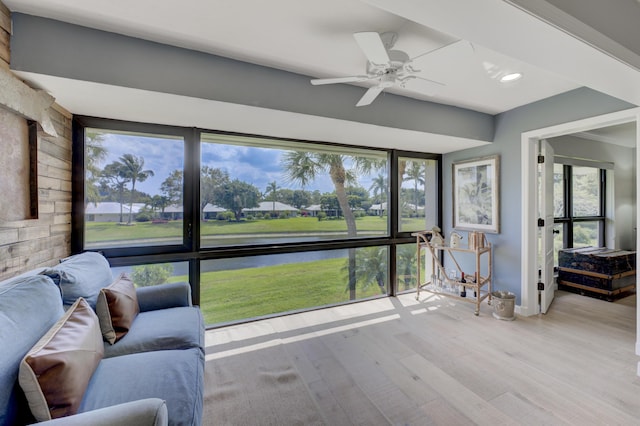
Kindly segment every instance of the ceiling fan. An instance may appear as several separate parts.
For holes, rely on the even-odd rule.
[[[408,82],[419,82],[421,91],[431,93],[445,84],[415,75],[421,71],[413,67],[413,61],[424,54],[411,58],[403,51],[392,49],[397,39],[397,32],[387,32],[380,34],[376,32],[358,32],[353,34],[356,41],[367,58],[366,74],[355,76],[315,79],[310,80],[312,85],[321,85],[341,83],[350,83],[370,81],[377,81],[377,84],[369,88],[355,106],[363,106],[371,104],[381,92],[387,88],[395,86],[405,87]]]

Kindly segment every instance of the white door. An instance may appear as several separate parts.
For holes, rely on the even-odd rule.
[[[538,195],[539,203],[539,227],[538,231],[539,239],[539,268],[540,272],[539,283],[539,287],[540,313],[547,313],[554,296],[556,284],[554,278],[554,236],[553,232],[554,224],[553,183],[554,174],[553,153],[553,149],[546,140],[539,140],[539,149],[538,173],[539,191]]]

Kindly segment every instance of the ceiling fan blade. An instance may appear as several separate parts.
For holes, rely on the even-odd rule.
[[[379,86],[375,86],[368,89],[356,105],[357,106],[355,107],[364,106],[371,104],[375,99],[384,89],[382,86],[378,85]]]
[[[345,83],[358,82],[365,81],[371,78],[367,76],[350,76],[348,77],[327,78],[319,79],[312,79],[311,82],[312,85],[323,85],[328,84]]]
[[[390,62],[390,58],[379,33],[375,32],[359,32],[354,34],[354,38],[367,58],[369,62],[375,65],[385,65]]]

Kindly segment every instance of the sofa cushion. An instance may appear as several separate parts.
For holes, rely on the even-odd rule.
[[[20,362],[24,356],[29,350],[64,313],[61,302],[59,290],[50,278],[40,275],[24,276],[0,282],[0,340],[3,344],[0,353],[0,424],[26,424],[33,421],[23,393],[18,384],[18,374]]]
[[[121,339],[129,330],[140,310],[139,307],[135,288],[133,283],[126,273],[121,273],[116,280],[107,287],[100,290],[97,301],[96,310],[99,319],[103,337],[108,342],[112,344]]]
[[[113,345],[105,344],[105,358],[127,354],[172,349],[183,349],[195,347],[203,348],[204,323],[199,307],[178,307],[154,311],[142,312],[138,314],[132,326],[127,334]]]
[[[141,312],[169,308],[187,306],[192,306],[191,293],[191,289],[188,282],[177,282],[175,283],[165,283],[151,286],[139,287],[136,290],[139,304]]]
[[[70,256],[54,267],[45,269],[42,273],[52,278],[55,283],[60,287],[63,303],[67,307],[71,306],[79,297],[84,298],[94,310],[96,305],[98,295],[101,289],[108,286],[112,283],[113,278],[109,264],[105,257],[98,253],[94,252],[86,252],[76,255]]]
[[[19,375],[19,382],[26,395],[32,413],[38,421],[43,421],[75,414],[78,410],[88,383],[103,356],[103,344],[97,316],[85,300],[80,297],[27,354],[20,364]]]
[[[159,398],[166,401],[170,425],[200,425],[202,420],[204,365],[204,354],[199,348],[185,350],[159,351],[119,356],[102,360],[92,377],[80,407],[80,412],[85,412],[137,399],[148,398]]]
[[[163,400],[156,398],[149,398],[147,399],[142,399],[77,414],[73,416],[50,420],[43,424],[47,426],[154,426],[168,426],[168,414],[166,404]]]

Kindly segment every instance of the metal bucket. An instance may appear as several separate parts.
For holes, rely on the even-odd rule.
[[[508,320],[510,321],[516,318],[514,313],[515,303],[516,294],[506,291],[495,291],[491,293],[492,298],[492,302],[494,309],[493,316],[498,319],[503,320]]]

